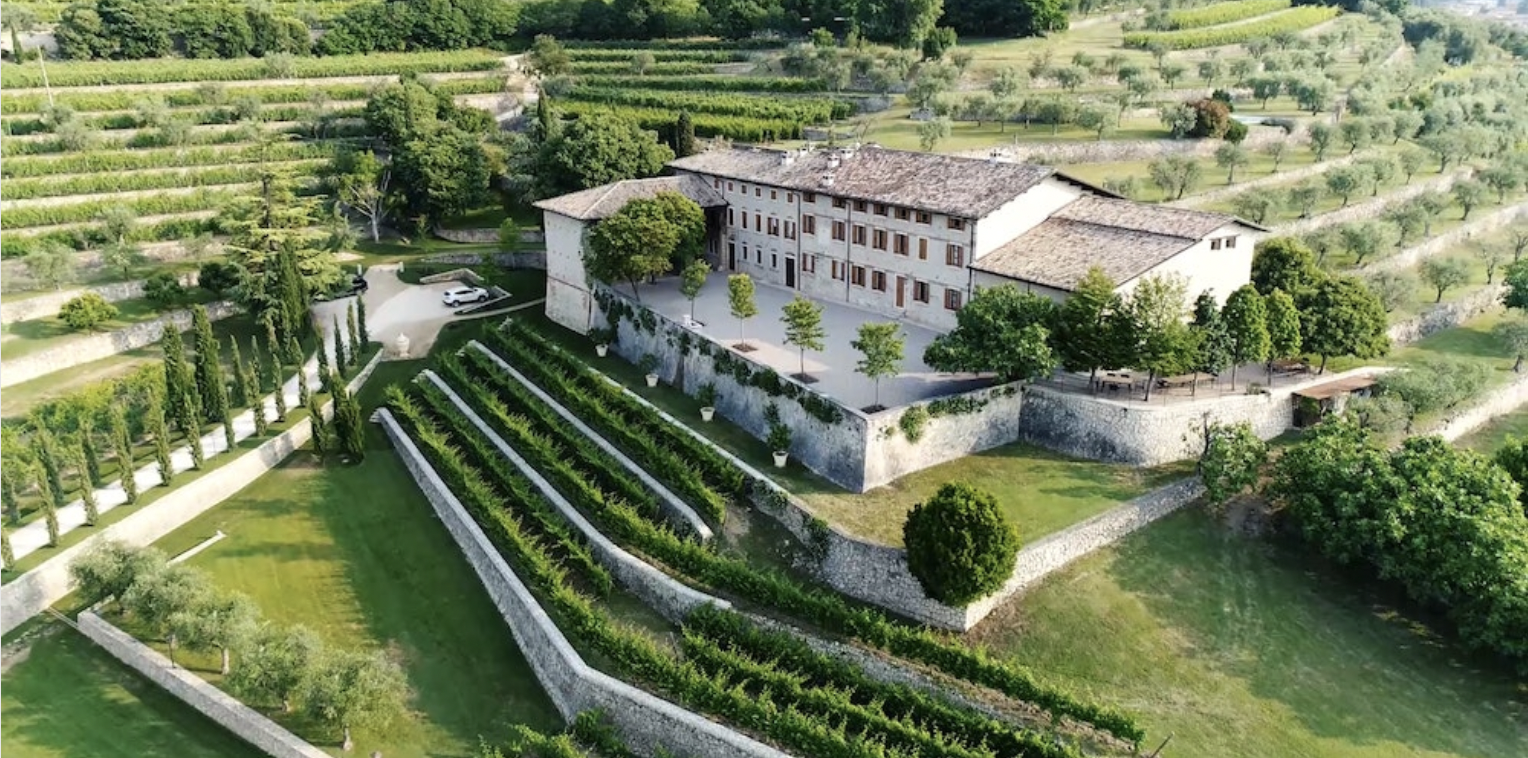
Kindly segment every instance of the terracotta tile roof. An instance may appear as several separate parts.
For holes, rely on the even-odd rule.
[[[619,211],[629,200],[653,197],[664,191],[680,192],[704,208],[725,206],[725,200],[706,182],[695,176],[687,175],[622,181],[535,202],[534,207],[573,218],[588,221],[604,219]]]
[[[1142,232],[1200,240],[1222,226],[1238,221],[1234,216],[1117,199],[1084,196],[1062,208],[1051,217],[1090,223]]]
[[[1096,264],[1115,282],[1122,283],[1142,274],[1195,244],[1197,239],[1092,223],[1064,218],[1058,214],[970,264],[973,269],[1071,292],[1083,275]]]
[[[1056,173],[1054,169],[1043,166],[886,149],[876,146],[863,146],[857,149],[819,149],[808,151],[786,151],[749,148],[736,148],[708,151],[670,162],[673,169],[785,188],[892,205],[974,219],[982,218]]]

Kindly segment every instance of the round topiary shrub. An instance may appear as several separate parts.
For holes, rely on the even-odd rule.
[[[929,597],[949,605],[963,606],[1000,588],[1011,574],[1019,544],[1018,531],[1009,523],[991,494],[967,484],[952,482],[943,485],[934,496],[914,507],[904,525],[904,538],[909,568]]]

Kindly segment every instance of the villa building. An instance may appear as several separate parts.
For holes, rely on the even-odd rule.
[[[838,301],[939,330],[953,329],[956,313],[978,288],[1009,284],[1062,301],[1091,266],[1100,266],[1125,294],[1147,275],[1169,273],[1185,277],[1191,298],[1208,289],[1221,301],[1249,280],[1253,247],[1261,229],[1231,216],[1135,202],[1119,197],[1045,166],[868,147],[785,151],[747,148],[713,150],[670,162],[674,176],[617,183],[543,201],[548,258],[548,316],[574,330],[588,331],[591,302],[581,257],[587,228],[634,198],[678,190],[708,210],[708,257],[722,273],[740,272],[822,301]]]

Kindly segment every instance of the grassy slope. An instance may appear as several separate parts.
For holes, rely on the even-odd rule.
[[[1386,597],[1308,560],[1302,550],[1230,535],[1198,511],[1179,514],[1067,568],[989,620],[971,636],[997,653],[1045,672],[1048,678],[1098,695],[1140,715],[1150,732],[1149,747],[1174,734],[1165,754],[1178,758],[1256,757],[1365,758],[1450,755],[1483,758],[1523,754],[1528,747],[1528,686],[1491,672],[1490,664],[1464,659],[1414,620],[1399,615]]]
[[[3,727],[0,732],[7,758],[68,758],[117,755],[172,758],[257,756],[261,753],[146,680],[138,677],[79,634],[54,624],[47,635],[34,643],[27,658],[6,672],[3,682]]]
[[[1505,444],[1509,437],[1528,437],[1528,407],[1521,407],[1505,415],[1500,416],[1458,441],[1457,445],[1489,455]]]
[[[267,616],[283,624],[306,623],[336,645],[385,646],[402,653],[414,696],[415,716],[380,733],[357,733],[360,755],[379,748],[390,757],[465,753],[475,746],[479,735],[502,739],[510,724],[525,723],[540,728],[555,728],[559,721],[478,580],[385,440],[371,429],[370,454],[361,465],[316,467],[303,451],[243,492],[156,543],[171,554],[190,548],[220,529],[230,536],[192,559],[192,564],[209,571],[218,586],[251,594]],[[395,377],[380,376],[379,388]]]
[[[63,346],[88,335],[73,330],[66,326],[58,316],[15,322],[0,328],[0,359],[7,360],[17,359],[49,349]],[[147,300],[141,298],[117,302],[113,305],[119,310],[117,316],[102,326],[98,331],[105,332],[113,331],[160,317],[163,313]],[[195,289],[190,291],[195,302],[207,302],[213,298],[205,290]]]

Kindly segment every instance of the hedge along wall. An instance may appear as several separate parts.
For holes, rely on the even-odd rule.
[[[760,758],[787,758],[786,754],[589,667],[418,450],[385,407],[374,415],[399,453],[409,471],[479,577],[544,690],[567,722],[586,709],[603,709],[632,750],[644,755],[655,755],[661,749],[680,755],[709,756],[756,756]]]
[[[85,363],[146,346],[160,339],[164,328],[172,327],[181,333],[190,330],[192,322],[191,310],[179,310],[156,319],[127,327],[113,332],[92,334],[28,356],[6,361],[4,371],[0,373],[0,388],[7,387]],[[237,313],[240,307],[229,301],[220,301],[207,305],[208,317],[215,322]]]
[[[0,588],[0,634],[5,634],[70,593],[68,571],[69,564],[101,541],[118,541],[137,546],[151,544],[235,494],[277,465],[311,438],[311,421],[305,417],[285,431],[223,466],[175,489],[152,503],[57,554],[40,565]],[[383,354],[379,351],[348,385],[353,390],[362,386],[380,361]],[[324,414],[330,414],[331,402],[324,406]]]
[[[327,758],[328,754],[297,736],[186,669],[174,666],[166,657],[89,611],[79,613],[78,628],[83,634],[114,657],[228,730],[268,755],[278,758]]]
[[[13,299],[0,305],[0,325],[19,321],[42,318],[57,315],[64,303],[83,294],[92,292],[100,295],[109,302],[116,302],[144,297],[143,279],[51,293],[20,299]],[[199,279],[198,272],[191,271],[180,275],[179,280],[184,287],[195,287]]]

